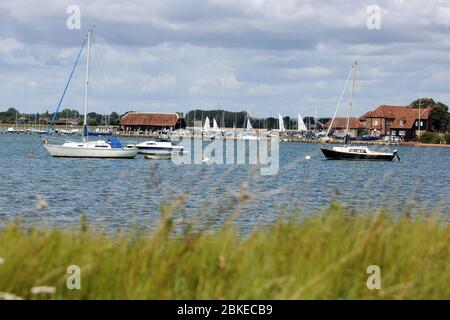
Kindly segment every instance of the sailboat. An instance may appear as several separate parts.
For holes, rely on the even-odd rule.
[[[347,120],[345,139],[344,146],[328,147],[320,147],[326,159],[333,160],[368,160],[391,161],[396,157],[400,160],[397,150],[385,152],[374,151],[365,146],[357,146],[349,144],[349,134],[350,118],[352,107],[356,78],[356,73],[357,61],[353,61],[352,68],[341,96],[334,115],[326,135],[327,138],[333,124],[340,104],[351,75],[352,77],[352,89],[349,102],[349,106]]]
[[[279,112],[278,118],[279,124],[279,133],[282,137],[281,136],[281,141],[285,142],[289,141],[288,140],[285,127],[284,125],[284,121],[282,116]]]
[[[302,116],[298,113],[297,130],[300,132],[304,132],[308,131],[308,130],[303,120]]]
[[[111,138],[105,141],[101,140],[95,141],[88,141],[87,115],[88,111],[88,96],[89,74],[90,52],[91,35],[93,30],[89,30],[78,55],[76,62],[73,68],[58,106],[50,125],[50,129],[52,128],[57,112],[61,104],[68,86],[80,57],[81,53],[86,42],[87,42],[85,85],[84,107],[83,137],[82,142],[68,141],[61,145],[50,144],[46,138],[43,142],[44,148],[54,157],[92,158],[135,158],[137,154],[137,149],[133,147],[123,147],[119,140],[116,138]]]
[[[279,112],[278,118],[279,124],[279,132],[281,133],[285,133],[286,131],[284,124],[284,121],[282,116]]]
[[[249,134],[254,130],[252,126],[249,118],[247,116],[246,128],[246,132],[239,138],[242,140],[258,140],[258,137],[255,135]]]
[[[209,133],[211,129],[210,126],[210,121],[208,115],[205,120],[204,126],[203,129],[204,133]]]

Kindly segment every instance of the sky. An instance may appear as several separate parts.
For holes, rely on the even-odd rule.
[[[298,114],[315,116],[331,116],[334,112],[354,59],[358,60],[352,115],[358,116],[382,104],[405,105],[420,97],[430,97],[450,105],[450,0],[375,1],[323,0],[306,1],[284,0],[136,0],[121,1],[109,0],[70,1],[0,0],[0,111],[12,106],[23,112],[54,112],[88,28],[95,25],[92,49],[89,110],[101,113],[136,111],[159,112],[186,112],[194,108],[211,109],[244,110],[256,117],[281,115],[294,117]],[[82,110],[85,58],[83,54],[62,106]],[[70,6],[79,6],[80,29],[73,28],[75,22]],[[338,114],[347,114],[348,91]]]

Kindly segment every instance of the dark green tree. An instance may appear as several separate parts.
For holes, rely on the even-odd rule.
[[[109,123],[112,125],[118,125],[120,122],[120,117],[118,113],[114,112],[112,112],[109,117]]]

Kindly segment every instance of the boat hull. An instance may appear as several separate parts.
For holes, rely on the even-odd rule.
[[[395,158],[396,154],[395,153],[391,154],[382,154],[376,155],[372,154],[352,153],[337,151],[324,148],[321,148],[322,151],[325,157],[329,160],[355,160],[378,161],[391,161]]]
[[[169,160],[171,159],[171,155],[170,153],[168,154],[146,154],[145,157],[146,159],[155,160]]]
[[[150,155],[154,154],[159,155],[164,155],[179,152],[183,152],[183,149],[180,149],[168,147],[167,148],[163,147],[137,147],[138,151],[138,153],[143,154],[150,154]]]
[[[137,154],[137,149],[124,149],[120,148],[116,149],[102,149],[79,147],[81,148],[67,147],[59,145],[44,144],[44,148],[49,152],[51,156],[56,157],[79,158],[115,158],[128,159],[135,158]]]

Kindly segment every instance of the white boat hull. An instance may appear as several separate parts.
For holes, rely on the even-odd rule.
[[[173,153],[182,153],[184,149],[183,146],[172,145],[172,143],[170,142],[161,142],[151,141],[147,141],[136,145],[128,145],[129,147],[133,147],[137,148],[137,152],[141,154],[148,155],[169,155]]]
[[[44,148],[49,152],[51,156],[56,157],[84,158],[135,158],[137,154],[137,149],[126,149],[122,148],[114,149],[107,149],[80,147],[70,147],[59,145],[44,144]]]

